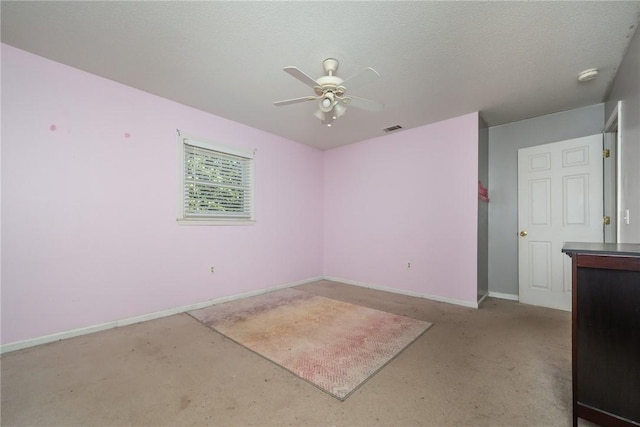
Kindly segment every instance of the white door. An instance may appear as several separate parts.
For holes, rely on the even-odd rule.
[[[519,297],[519,302],[571,311],[571,259],[560,251],[565,242],[603,242],[603,187],[602,134],[585,137],[527,148],[518,150]]]

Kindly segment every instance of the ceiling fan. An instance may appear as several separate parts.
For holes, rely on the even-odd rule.
[[[371,67],[366,68],[353,76],[344,80],[334,75],[340,62],[333,58],[328,58],[323,61],[323,65],[326,75],[322,76],[315,80],[295,66],[285,66],[283,70],[303,83],[313,88],[315,95],[273,102],[276,107],[308,101],[318,101],[319,108],[314,115],[328,126],[345,113],[347,105],[373,112],[380,112],[384,106],[379,102],[347,94],[345,83],[357,77],[361,76],[370,78],[379,77],[379,73]]]

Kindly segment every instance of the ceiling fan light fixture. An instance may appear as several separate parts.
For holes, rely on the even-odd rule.
[[[326,92],[321,99],[320,104],[320,108],[323,112],[327,113],[331,111],[336,103],[337,102],[333,93],[331,92]]]
[[[347,108],[340,103],[336,103],[336,104],[333,109],[333,118],[335,119],[339,118],[346,112]]]
[[[327,125],[327,127],[331,127],[332,122],[335,120],[335,116],[331,111],[327,112],[325,112],[320,109],[318,109],[314,114],[315,117],[322,121],[322,124]]]

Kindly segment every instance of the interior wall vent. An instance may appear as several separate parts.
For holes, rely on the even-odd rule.
[[[402,129],[402,126],[398,125],[394,125],[383,129],[384,132],[391,132],[397,130]]]

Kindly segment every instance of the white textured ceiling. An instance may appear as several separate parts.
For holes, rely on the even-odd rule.
[[[330,148],[383,135],[382,128],[398,124],[407,129],[478,111],[491,126],[603,102],[640,17],[640,1],[618,2],[303,2],[77,2],[19,2],[1,1],[1,42],[157,95],[300,142],[323,149]],[[341,61],[337,75],[346,78],[366,67],[374,67],[382,77],[369,85],[354,79],[347,87],[351,94],[384,102],[384,111],[374,114],[352,108],[329,129],[314,116],[315,102],[278,107],[272,101],[311,95],[313,90],[282,71],[283,66],[296,66],[315,78],[323,75],[322,61],[329,56]],[[580,71],[594,67],[601,69],[596,81],[580,85],[575,78]]]

